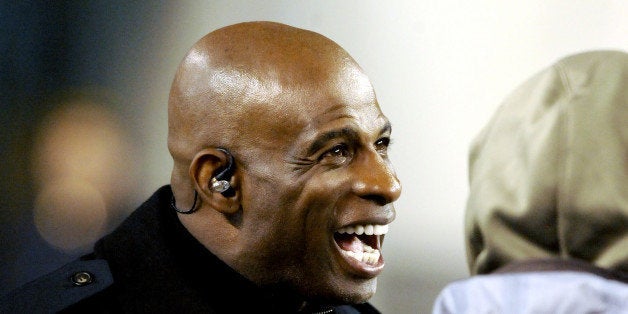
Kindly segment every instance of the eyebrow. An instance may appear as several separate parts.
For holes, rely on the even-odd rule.
[[[328,142],[334,139],[339,138],[347,138],[351,140],[355,140],[359,137],[357,131],[348,127],[339,129],[333,130],[320,134],[312,143],[307,150],[307,154],[311,155],[315,153],[323,147]],[[385,133],[391,131],[392,128],[390,122],[387,121],[378,134],[380,135]]]

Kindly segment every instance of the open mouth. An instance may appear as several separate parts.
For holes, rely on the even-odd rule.
[[[334,239],[343,254],[356,261],[360,264],[366,264],[367,267],[374,267],[381,266],[383,260],[381,257],[381,244],[384,236],[388,231],[388,225],[351,225],[337,230],[334,234]]]

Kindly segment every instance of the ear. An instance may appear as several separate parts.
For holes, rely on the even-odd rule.
[[[229,161],[229,157],[224,151],[214,148],[206,148],[196,154],[191,163],[189,172],[202,203],[207,204],[213,209],[228,215],[236,213],[239,208],[239,196],[240,196],[237,179],[238,175],[237,166],[231,178],[227,178],[234,192],[234,193],[226,196],[218,192],[211,189],[211,179],[223,169],[226,167]]]

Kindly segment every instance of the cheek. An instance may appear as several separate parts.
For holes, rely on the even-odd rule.
[[[302,244],[310,261],[314,261],[320,258],[327,260],[326,254],[321,254],[323,250],[328,250],[333,239],[333,231],[337,223],[337,211],[343,197],[346,193],[345,181],[346,176],[325,175],[332,172],[313,177],[304,184],[302,189],[295,204],[295,208],[300,214],[299,218],[302,224],[300,232],[304,238]]]
[[[283,264],[287,256],[296,254],[303,237],[303,217],[296,204],[301,191],[293,185],[286,185],[273,181],[263,181],[259,180],[250,185],[253,189],[247,189],[248,193],[244,192],[242,196],[243,217],[240,231],[247,253],[252,255],[252,257],[266,263],[275,263],[284,258]]]
[[[332,230],[335,223],[335,211],[339,201],[346,190],[346,175],[333,175],[333,171],[315,176],[300,179],[291,178],[286,180],[250,180],[242,194],[243,218],[240,230],[241,239],[244,243],[242,255],[247,260],[254,263],[258,269],[268,271],[269,280],[305,281],[309,282],[314,281],[330,269],[329,264],[333,238]]]
[[[337,202],[342,196],[347,194],[350,190],[350,185],[348,172],[341,169],[333,170],[311,177],[304,186],[304,188],[300,196],[300,202],[307,205],[303,205],[303,207],[326,207]]]

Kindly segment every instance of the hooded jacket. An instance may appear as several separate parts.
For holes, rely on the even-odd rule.
[[[556,257],[584,260],[598,267],[628,272],[628,54],[616,51],[594,51],[575,55],[562,59],[549,68],[532,77],[512,93],[502,104],[490,122],[473,142],[469,160],[470,191],[466,215],[466,243],[468,262],[472,274],[488,273],[511,262],[523,259]]]
[[[432,313],[628,313],[628,149],[628,54],[616,51],[595,51],[569,56],[532,77],[507,97],[489,123],[472,143],[469,161],[470,191],[467,206],[465,232],[468,263],[473,277],[449,284],[436,299]]]

